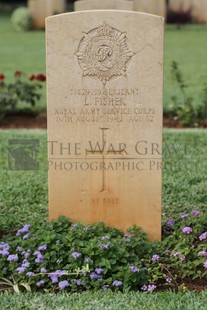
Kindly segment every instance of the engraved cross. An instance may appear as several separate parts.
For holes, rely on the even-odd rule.
[[[102,160],[102,186],[100,190],[100,192],[109,192],[108,180],[107,171],[105,168],[105,160],[107,157],[107,155],[123,155],[125,151],[123,150],[125,149],[114,150],[113,146],[108,147],[108,150],[107,148],[108,136],[108,132],[109,128],[100,128],[102,132],[102,148],[98,143],[98,149],[97,151],[97,147],[93,150],[94,149],[88,150],[86,148],[86,155],[87,157],[92,155],[93,157],[95,154],[96,158],[100,155],[100,157]]]

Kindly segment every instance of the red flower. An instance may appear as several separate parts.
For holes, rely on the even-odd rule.
[[[30,81],[32,81],[36,79],[35,75],[33,73],[29,78]]]
[[[46,81],[46,76],[42,74],[39,74],[36,76],[36,80],[41,81]]]
[[[15,72],[15,77],[21,77],[23,73],[24,72],[18,71]]]
[[[5,75],[4,74],[0,74],[0,81],[3,81],[5,79]]]

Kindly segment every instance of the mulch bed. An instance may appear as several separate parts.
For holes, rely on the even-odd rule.
[[[0,128],[4,129],[21,128],[47,128],[47,114],[45,113],[41,113],[37,115],[29,114],[15,114],[7,115],[7,117],[0,121]],[[175,119],[171,116],[167,117],[165,116],[163,120],[163,127],[172,128],[185,128],[179,121]],[[207,128],[207,118],[201,122],[201,123],[199,127],[202,128]]]

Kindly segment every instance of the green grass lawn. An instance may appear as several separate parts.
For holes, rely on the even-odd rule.
[[[171,101],[171,96],[176,94],[180,96],[179,91],[171,76],[171,65],[172,61],[176,61],[179,65],[179,67],[183,73],[185,82],[189,85],[188,92],[195,100],[195,104],[199,104],[202,99],[201,97],[201,93],[204,83],[207,83],[207,60],[206,56],[207,44],[207,26],[199,25],[189,25],[178,28],[175,26],[166,26],[165,39],[164,75],[164,106],[168,107]],[[19,70],[23,71],[27,74],[36,73],[40,72],[45,73],[45,35],[44,31],[34,31],[23,33],[16,33],[11,26],[9,19],[9,15],[1,14],[0,17],[0,73],[4,73],[10,80],[12,78],[14,71]],[[37,106],[39,108],[45,109],[46,103],[45,89],[41,101]]]
[[[174,294],[173,292],[164,292],[155,294],[135,293],[121,294],[123,293],[99,292],[92,293],[86,292],[88,293],[76,294],[35,294],[23,294],[18,296],[10,294],[0,295],[0,309],[9,310],[23,310],[21,309],[30,310],[69,310],[121,310],[119,309],[128,310],[167,310],[165,309],[174,310],[205,310],[207,301],[207,292],[197,293],[193,293],[191,292]]]

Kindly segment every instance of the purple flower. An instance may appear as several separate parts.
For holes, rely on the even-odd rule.
[[[39,281],[35,284],[39,287],[43,285],[44,284],[44,280],[41,280]]]
[[[115,280],[112,284],[112,286],[116,286],[117,287],[122,285],[122,282],[118,280]]]
[[[99,247],[103,249],[108,249],[109,248],[109,244],[100,244]]]
[[[101,274],[103,271],[103,269],[101,268],[96,268],[95,271],[97,274]]]
[[[56,283],[58,282],[58,278],[61,277],[61,276],[66,274],[66,271],[62,270],[57,270],[53,273],[51,273],[47,276],[51,279],[52,283]]]
[[[152,261],[158,261],[160,258],[160,256],[156,254],[152,256]]]
[[[156,288],[156,285],[149,285],[151,284],[142,286],[141,290],[149,292],[153,292]]]
[[[180,254],[180,252],[176,252],[172,255],[175,257],[179,256]]]
[[[40,251],[36,251],[35,250],[34,255],[39,256],[37,255],[41,255],[41,252]]]
[[[39,250],[37,250],[34,252],[34,256],[35,254],[36,256],[35,262],[38,263],[42,263],[44,260],[44,258],[42,254]]]
[[[200,251],[198,254],[198,256],[202,256],[203,257],[207,256],[207,252],[205,251]]]
[[[166,222],[166,226],[171,227],[172,227],[174,223],[173,219],[168,219]]]
[[[2,242],[0,245],[0,249],[5,249],[9,250],[10,247],[9,244]]]
[[[29,277],[33,276],[34,274],[34,272],[28,272],[25,274]]]
[[[31,265],[30,264],[26,259],[23,261],[22,267],[27,268]]]
[[[71,258],[72,257],[75,259],[79,258],[81,255],[82,254],[78,252],[74,252],[71,254]]]
[[[207,269],[207,261],[205,261],[203,265],[204,268]]]
[[[41,268],[40,271],[42,273],[47,273],[47,270],[45,268]]]
[[[26,268],[24,267],[19,267],[15,269],[17,270],[16,271],[20,274],[25,272]]]
[[[85,263],[88,263],[92,260],[90,258],[86,257],[84,260]]]
[[[39,252],[40,251],[47,250],[47,245],[42,245],[38,247]]]
[[[206,239],[207,237],[207,232],[202,233],[199,237],[199,240],[202,241]]]
[[[199,217],[200,215],[200,211],[198,210],[193,210],[191,213],[191,215],[195,217]]]
[[[18,230],[16,234],[17,236],[22,233],[27,233],[29,231],[30,225],[26,224],[22,227],[22,228]]]
[[[16,254],[12,254],[8,256],[7,260],[11,262],[14,261],[14,262],[18,261],[18,255]]]
[[[56,274],[50,274],[47,276],[51,279],[52,283],[57,283],[58,281],[58,275]]]
[[[68,273],[64,270],[56,270],[55,273],[56,274],[59,276],[65,275]]]
[[[28,238],[32,235],[29,233],[28,233],[22,237],[23,240]]]
[[[8,256],[9,255],[9,251],[6,249],[2,249],[4,250],[0,250],[0,255],[4,256]]]
[[[27,251],[23,251],[22,254],[24,255],[25,259],[28,259],[30,256],[30,252],[32,252],[28,249]]]
[[[90,278],[95,280],[99,280],[102,279],[102,276],[97,274],[98,273],[93,272],[90,274]]]
[[[58,285],[59,289],[63,289],[69,286],[69,282],[66,280],[62,281],[60,281]]]
[[[134,273],[139,272],[140,269],[135,266],[130,266],[129,269]]]
[[[1,249],[0,251],[0,255],[4,256],[8,256],[9,255],[9,251],[10,247],[8,244],[3,242],[3,243],[0,244],[0,249]]]
[[[21,246],[18,246],[16,249],[17,252],[22,252],[23,250]]]
[[[193,231],[191,227],[184,227],[182,230],[183,233],[188,234],[192,233],[192,231]]]
[[[188,214],[182,214],[179,216],[183,219],[188,217]]]
[[[168,249],[167,249],[163,252],[166,254],[170,254],[172,252]]]
[[[183,262],[184,262],[186,258],[184,257],[186,256],[183,256],[179,259]]]
[[[40,254],[42,253],[38,254],[37,259],[36,257],[35,262],[39,264],[43,262],[44,260],[44,258],[42,254]]]
[[[103,236],[102,238],[101,236],[101,240],[107,240],[111,237],[107,236]]]
[[[123,237],[128,238],[130,238],[134,235],[132,234],[127,234],[129,233],[123,235],[125,236]]]
[[[166,282],[169,283],[173,282],[172,281],[172,278],[168,277],[167,279],[166,277]]]
[[[158,286],[154,285],[148,285],[148,292],[153,292],[156,288]]]
[[[81,279],[73,279],[72,281],[76,283],[78,287],[79,286],[84,284],[83,283],[82,284]]]

